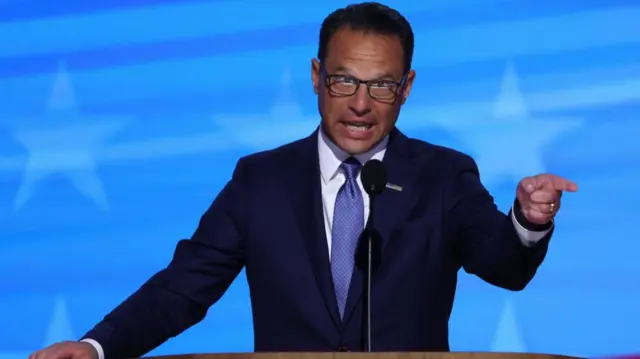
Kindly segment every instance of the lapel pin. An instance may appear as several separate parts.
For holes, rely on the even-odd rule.
[[[403,188],[400,186],[393,184],[387,183],[386,186],[386,188],[397,191],[402,192]]]

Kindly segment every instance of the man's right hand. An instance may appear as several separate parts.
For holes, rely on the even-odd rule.
[[[98,354],[95,348],[91,344],[83,342],[78,342],[69,341],[65,342],[57,343],[31,354],[28,359],[98,359]]]

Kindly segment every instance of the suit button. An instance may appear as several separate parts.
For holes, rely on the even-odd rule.
[[[349,346],[340,346],[338,349],[339,352],[350,352],[349,348],[347,347]]]

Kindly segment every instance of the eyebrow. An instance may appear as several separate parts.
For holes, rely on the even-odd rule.
[[[388,80],[395,81],[395,79],[393,75],[389,73],[385,73],[379,72],[372,78],[369,80]],[[338,66],[335,70],[335,72],[343,72],[347,74],[348,75],[352,73],[352,72],[348,67],[344,66]]]

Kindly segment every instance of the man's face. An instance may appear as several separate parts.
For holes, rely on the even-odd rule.
[[[395,84],[404,80],[404,56],[400,40],[394,36],[386,36],[344,28],[337,31],[331,39],[328,45],[327,57],[322,65],[315,58],[312,62],[312,78],[314,89],[317,94],[323,129],[332,141],[347,153],[354,155],[368,151],[383,139],[395,125],[402,105],[408,97],[415,75],[413,70],[407,73],[402,87]],[[363,82],[356,90],[358,80],[370,81],[370,89]]]

